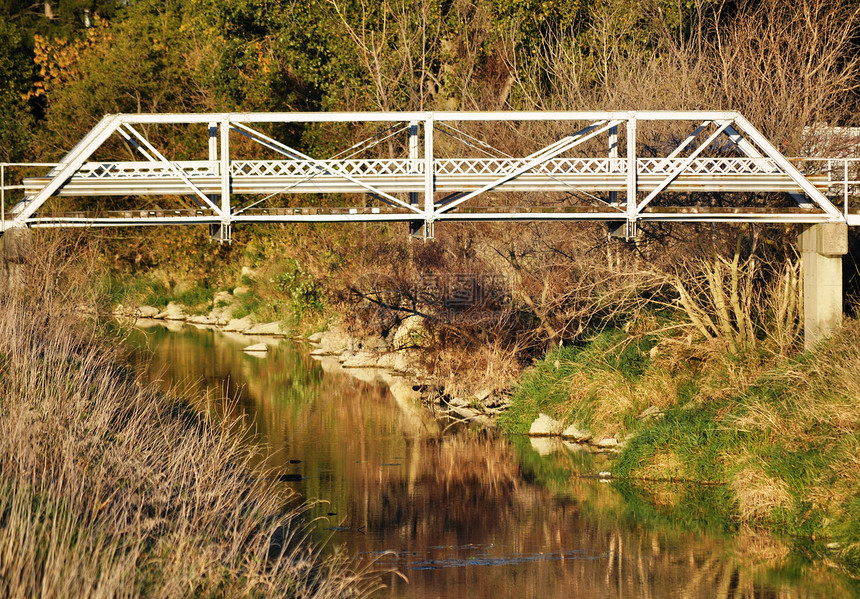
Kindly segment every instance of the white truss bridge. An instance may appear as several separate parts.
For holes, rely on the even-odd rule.
[[[841,222],[860,226],[860,217],[849,204],[860,181],[860,161],[848,158],[788,159],[739,113],[706,111],[645,111],[636,112],[463,112],[124,114],[106,116],[57,164],[0,164],[0,228],[89,227],[186,224],[209,224],[220,240],[228,240],[236,223],[404,221],[431,237],[435,223],[443,221],[601,220],[619,224],[631,236],[639,223],[650,221],[806,223]],[[310,133],[317,146],[341,147],[326,157],[313,157],[301,149],[301,139]]]

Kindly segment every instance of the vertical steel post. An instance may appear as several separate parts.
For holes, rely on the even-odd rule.
[[[5,163],[0,165],[0,221],[2,221],[2,232],[5,232]]]
[[[419,166],[420,158],[420,144],[418,135],[419,129],[419,121],[410,121],[407,129],[408,135],[408,144],[409,172],[416,174],[420,172]],[[410,234],[413,236],[418,236],[424,224],[422,221],[410,221]],[[409,203],[414,206],[417,206],[419,202],[419,192],[409,192]]]
[[[208,159],[213,173],[218,172],[218,122],[210,122],[207,127],[208,139]],[[210,237],[214,238],[218,236],[218,225],[210,225]],[[209,199],[212,203],[217,205],[218,201],[218,194],[208,194]]]
[[[843,203],[844,207],[843,215],[847,218],[848,212],[849,188],[849,165],[848,158],[844,158],[844,199]]]
[[[434,236],[433,225],[433,214],[435,209],[434,194],[434,151],[433,142],[434,126],[432,113],[428,113],[427,117],[424,124],[424,139],[425,143],[424,154],[425,181],[424,196],[424,211],[425,215],[424,234],[425,240]]]
[[[230,178],[229,137],[230,126],[229,119],[225,119],[221,124],[221,159],[220,163],[221,175],[221,200],[220,205],[223,218],[229,217],[230,209]]]
[[[617,164],[618,152],[618,127],[616,126],[609,129],[608,140],[608,156],[610,159],[610,172],[615,172]],[[609,196],[609,205],[618,206],[618,191],[610,191]]]
[[[626,127],[627,137],[626,141],[627,147],[627,176],[626,205],[628,236],[632,236],[634,231],[630,230],[634,225],[636,219],[637,211],[636,195],[637,189],[637,163],[636,140],[636,113],[631,111],[628,116]]]
[[[221,200],[220,204],[221,212],[221,227],[220,242],[228,242],[231,240],[231,221],[230,216],[231,212],[230,201],[231,176],[230,169],[229,140],[230,124],[228,116],[221,123],[221,161],[220,165],[221,173]]]

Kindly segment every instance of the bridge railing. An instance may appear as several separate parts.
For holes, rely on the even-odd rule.
[[[798,169],[806,175],[827,175],[827,190],[825,194],[833,200],[840,199],[843,215],[847,218],[849,214],[849,197],[860,195],[860,158],[854,157],[805,157],[801,158],[788,158]]]
[[[851,213],[860,207],[851,204],[860,194],[860,157],[789,157],[789,161],[814,183],[840,210],[847,220],[850,214],[860,223],[860,216]],[[24,179],[44,177],[48,170],[55,168],[57,163],[0,162],[0,232],[4,232],[7,225],[6,209],[21,199],[25,191]],[[466,159],[440,158],[434,161],[434,171],[440,175],[478,175],[487,170],[497,173],[515,170],[525,159],[509,158],[470,158]],[[568,170],[587,171],[596,176],[625,174],[628,162],[621,158],[559,158],[548,161],[537,170],[560,174]],[[286,161],[259,161],[233,160],[229,166],[233,175],[271,175],[289,171],[301,174],[312,167],[300,160]],[[727,174],[739,166],[765,173],[774,168],[770,158],[695,159],[689,166],[692,171],[712,172],[716,169]],[[407,160],[375,160],[348,161],[356,174],[423,174],[424,163],[420,162],[413,164]],[[153,176],[163,165],[130,162],[126,163],[95,163],[84,165],[81,170],[87,177],[100,178],[110,177],[112,173],[127,170],[122,176],[134,178],[135,174]],[[211,161],[189,161],[178,164],[190,173],[205,176],[220,176],[220,163]],[[637,160],[637,174],[662,173],[668,168],[662,158],[641,158]],[[162,219],[179,210],[160,210],[157,216]],[[109,212],[100,211],[99,217],[109,218]],[[86,223],[86,213],[80,212],[80,221]],[[199,216],[200,210],[187,212],[193,216]]]
[[[12,199],[13,204],[18,202],[24,194],[25,187],[23,181],[27,173],[23,171],[33,168],[41,169],[57,167],[57,163],[48,163],[0,162],[0,233],[4,232],[7,225],[6,216],[7,200],[8,192],[22,192]]]

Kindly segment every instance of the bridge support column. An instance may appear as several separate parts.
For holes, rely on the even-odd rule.
[[[804,349],[811,349],[817,342],[833,333],[841,325],[843,313],[842,258],[847,252],[847,224],[842,222],[816,224],[809,226],[801,233],[800,240],[803,267]]]
[[[423,196],[424,202],[424,221],[413,222],[410,228],[413,236],[426,240],[435,238],[433,214],[436,208],[434,195],[435,189],[434,145],[434,122],[431,115],[423,122],[424,130],[424,192]],[[414,152],[416,158],[418,149],[416,145]],[[410,157],[414,151],[410,150]]]
[[[220,224],[213,224],[209,225],[210,235],[210,241],[215,242],[231,244],[232,242],[232,224],[228,222],[223,222]]]
[[[608,221],[609,239],[620,239],[626,241],[634,240],[637,236],[638,230],[636,221]]]
[[[24,270],[32,252],[31,235],[31,230],[26,228],[11,228],[5,230],[0,240],[0,279],[0,288],[7,288],[19,286],[24,281]]]

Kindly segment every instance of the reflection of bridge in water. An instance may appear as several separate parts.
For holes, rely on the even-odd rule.
[[[811,224],[802,241],[809,284],[832,295],[837,262],[847,250],[847,225],[860,225],[860,214],[848,204],[860,179],[860,161],[841,158],[787,159],[741,115],[735,112],[505,112],[136,114],[107,115],[56,165],[0,165],[1,228],[207,224],[216,238],[227,242],[236,223],[343,222],[410,222],[414,233],[431,238],[437,221],[606,221],[619,236],[632,237],[640,223],[652,221]],[[367,137],[324,160],[300,150],[302,136],[326,147],[360,133]],[[18,202],[6,211],[6,194],[24,191]],[[191,160],[189,147],[198,147],[203,155]],[[817,256],[814,268],[806,254]],[[832,318],[835,304],[824,310]],[[10,174],[20,179],[7,186]]]

